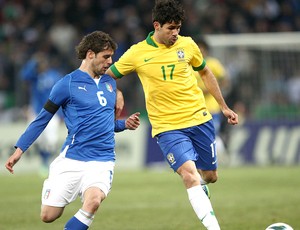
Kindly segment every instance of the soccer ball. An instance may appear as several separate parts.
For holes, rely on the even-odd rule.
[[[271,225],[266,228],[266,230],[293,230],[293,228],[287,224],[283,223],[275,223]]]

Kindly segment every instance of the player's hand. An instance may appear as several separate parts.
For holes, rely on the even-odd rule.
[[[116,119],[119,119],[122,111],[124,107],[124,99],[123,95],[121,91],[117,89],[116,96],[115,114]]]
[[[140,120],[139,117],[140,113],[138,112],[135,113],[131,115],[131,116],[127,118],[125,123],[125,127],[130,130],[134,130],[137,129],[140,124]]]
[[[224,112],[223,113],[227,118],[227,122],[232,125],[234,125],[238,124],[238,114],[237,114],[233,111],[230,109],[226,109],[222,111]]]
[[[5,165],[6,169],[11,173],[13,174],[14,173],[13,166],[18,162],[22,155],[23,151],[19,148],[17,148],[14,153],[10,156]]]

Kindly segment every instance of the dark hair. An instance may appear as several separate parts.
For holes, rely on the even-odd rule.
[[[114,41],[110,36],[110,35],[104,32],[100,31],[95,31],[83,37],[83,38],[75,49],[76,49],[77,57],[78,59],[82,60],[86,58],[86,53],[87,55],[88,50],[91,50],[96,53],[96,54],[105,50],[109,50],[110,49],[114,51],[117,49],[117,45]]]
[[[156,0],[155,6],[152,10],[152,22],[156,21],[163,25],[166,23],[170,23],[172,22],[179,23],[184,21],[185,17],[185,12],[181,4],[178,2],[174,0]]]

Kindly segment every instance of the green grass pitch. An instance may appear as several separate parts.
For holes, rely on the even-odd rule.
[[[222,230],[263,230],[269,225],[276,222],[286,222],[296,230],[300,230],[300,167],[255,167],[219,168],[219,181],[209,186],[212,194],[211,200]],[[158,171],[149,170],[135,171],[120,171],[116,170],[112,190],[109,196],[102,204],[90,229],[121,230],[193,230],[204,229],[194,213],[188,201],[187,195],[180,178],[169,169]],[[64,214],[61,218],[50,224],[46,224],[40,221],[39,217],[40,207],[40,196],[43,180],[37,175],[32,174],[28,175],[16,172],[13,176],[3,172],[0,176],[1,185],[0,194],[0,229],[11,230],[44,230],[63,229],[64,223],[77,211],[81,204],[79,200],[66,207]]]

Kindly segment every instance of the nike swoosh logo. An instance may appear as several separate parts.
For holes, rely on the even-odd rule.
[[[146,59],[145,57],[144,62],[147,62],[154,58],[153,56],[152,58],[151,58]]]
[[[217,163],[217,159],[216,161],[213,161],[212,163],[213,165]]]

